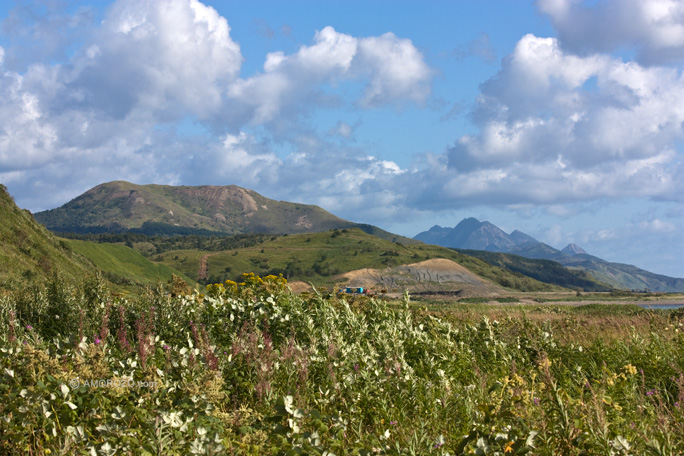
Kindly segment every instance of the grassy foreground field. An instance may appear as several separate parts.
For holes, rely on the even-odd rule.
[[[439,309],[434,305],[412,304],[408,298],[395,304],[366,298],[353,300],[315,293],[297,296],[288,291],[282,278],[245,275],[242,282],[211,286],[203,294],[185,292],[178,281],[170,293],[160,288],[133,298],[114,298],[96,279],[77,289],[53,282],[0,298],[2,381],[0,385],[0,454],[186,455],[191,454],[381,454],[616,455],[639,454],[676,455],[684,453],[684,341],[681,312],[653,312],[629,306],[550,307],[522,308],[462,304]]]

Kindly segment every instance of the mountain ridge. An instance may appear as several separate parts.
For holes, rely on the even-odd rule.
[[[556,249],[518,230],[514,230],[510,235],[489,222],[483,222],[471,217],[463,220],[453,228],[440,227],[432,232],[429,238],[436,245],[463,250],[477,250],[517,255],[528,258],[554,261],[570,269],[585,271],[598,281],[620,289],[645,290],[660,292],[684,292],[684,279],[670,277],[643,270],[633,265],[611,262],[589,254],[578,245],[571,243],[562,250]],[[421,232],[413,238],[423,240],[428,238],[425,232]],[[492,233],[497,233],[494,239]]]
[[[96,186],[58,208],[36,213],[33,217],[52,231],[89,233],[137,231],[158,234],[165,230],[170,232],[188,230],[200,233],[215,233],[238,234],[246,232],[266,232],[276,224],[286,227],[289,233],[336,228],[349,223],[316,206],[271,200],[253,191],[232,185],[224,186],[194,186],[138,185],[123,181],[113,181]]]
[[[251,233],[291,234],[357,227],[370,234],[394,241],[398,240],[408,243],[417,242],[412,239],[390,233],[375,226],[347,221],[317,206],[270,199],[252,190],[233,185],[219,186],[207,185],[197,186],[139,185],[124,181],[114,181],[101,184],[88,190],[60,207],[34,214],[35,219],[54,232],[89,233],[115,233],[136,232],[150,235],[169,234],[231,235]]]

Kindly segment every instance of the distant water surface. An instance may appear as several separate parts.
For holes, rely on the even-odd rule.
[[[643,308],[657,310],[666,310],[677,309],[683,307],[684,307],[684,303],[678,303],[674,304],[636,304],[639,306]]]

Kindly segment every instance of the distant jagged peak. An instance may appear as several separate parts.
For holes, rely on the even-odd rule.
[[[480,222],[480,226],[477,229],[478,232],[486,234],[490,236],[493,236],[499,239],[503,240],[507,243],[514,244],[510,241],[508,233],[507,234],[497,226],[487,221],[483,221],[485,222]]]
[[[483,223],[481,222],[477,219],[473,217],[468,217],[470,218],[465,218],[454,227],[455,230],[461,230],[468,229],[473,230],[479,228]]]
[[[570,243],[564,248],[560,251],[564,254],[572,256],[582,254],[587,254],[587,252],[583,249],[577,245],[573,243]]]
[[[517,245],[521,245],[527,243],[537,243],[538,241],[534,238],[519,230],[515,229],[509,236]]]
[[[445,230],[449,230],[451,228],[446,228],[439,225],[433,225],[428,231],[428,232],[441,231]]]
[[[491,228],[495,228],[498,230],[500,230],[500,228],[488,221],[483,221],[485,222],[478,222],[483,226],[489,227]],[[477,219],[473,219],[476,221],[477,221]],[[503,231],[502,229],[501,231]]]

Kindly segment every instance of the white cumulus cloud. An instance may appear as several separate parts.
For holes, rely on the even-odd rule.
[[[111,6],[102,25],[96,33],[93,44],[76,64],[81,66],[70,84],[74,91],[79,91],[88,107],[105,106],[111,114],[123,117],[135,109],[149,110],[159,120],[175,120],[168,113],[183,115],[188,111],[200,118],[207,118],[220,108],[225,87],[234,81],[240,69],[242,58],[238,44],[231,39],[229,23],[213,9],[195,0],[173,0],[162,2],[151,0],[120,0]]]
[[[582,0],[537,0],[540,10],[550,17],[564,47],[573,52],[580,53],[609,52],[626,47],[636,49],[637,59],[642,64],[660,64],[680,61],[684,56],[684,2],[680,0],[601,0],[590,2]]]
[[[430,92],[430,81],[432,73],[423,60],[422,55],[408,39],[400,39],[392,33],[387,33],[377,37],[370,37],[359,40],[359,63],[362,68],[367,68],[370,73],[370,82],[367,87],[361,102],[364,106],[375,106],[407,98],[419,103],[424,102]]]
[[[684,190],[680,176],[682,169],[682,154],[675,148],[684,138],[684,77],[681,71],[667,67],[645,66],[600,54],[581,56],[564,51],[557,39],[526,35],[518,43],[513,53],[504,60],[500,72],[483,85],[472,115],[479,128],[479,133],[461,136],[447,153],[449,172],[442,178],[444,194],[456,202],[467,197],[472,202],[508,204],[529,203],[554,204],[610,197],[641,196],[681,201]],[[434,190],[434,182],[425,187]]]
[[[374,107],[410,100],[417,103],[424,103],[430,93],[430,86],[433,73],[424,60],[422,55],[410,40],[399,38],[390,32],[380,36],[357,38],[337,31],[329,26],[315,33],[313,45],[301,47],[295,54],[287,55],[280,51],[267,54],[263,72],[237,81],[229,87],[228,94],[230,103],[226,105],[225,118],[232,124],[266,124],[270,122],[290,121],[302,111],[316,107],[340,103],[334,93],[324,93],[323,85],[335,86],[345,81],[366,80],[364,92],[358,103],[365,107]]]
[[[108,7],[100,24],[95,24],[92,12],[83,8],[71,13],[52,3],[41,18],[30,8],[17,8],[4,23],[4,30],[25,38],[10,41],[0,49],[0,172],[19,194],[19,200],[37,210],[53,207],[105,180],[124,179],[142,183],[236,184],[297,197],[309,185],[317,196],[331,174],[330,194],[345,199],[338,189],[353,181],[357,200],[362,189],[388,190],[390,177],[402,171],[393,161],[367,160],[367,154],[325,142],[312,131],[304,113],[346,103],[370,107],[407,101],[422,103],[429,94],[432,73],[412,41],[389,34],[358,38],[325,26],[315,33],[312,42],[289,54],[279,51],[266,55],[262,71],[240,78],[243,57],[227,19],[212,8],[196,0],[117,0]],[[340,121],[334,133],[338,142],[350,140],[356,127]],[[347,83],[360,89],[355,100],[345,99],[335,88]],[[55,42],[56,50],[40,38],[57,36],[66,30],[78,35]],[[271,142],[274,137],[287,151],[277,155]],[[73,47],[67,52],[59,47],[66,42]],[[25,34],[20,26],[33,21]],[[36,48],[41,52],[22,52]],[[35,54],[37,61],[26,60]]]

